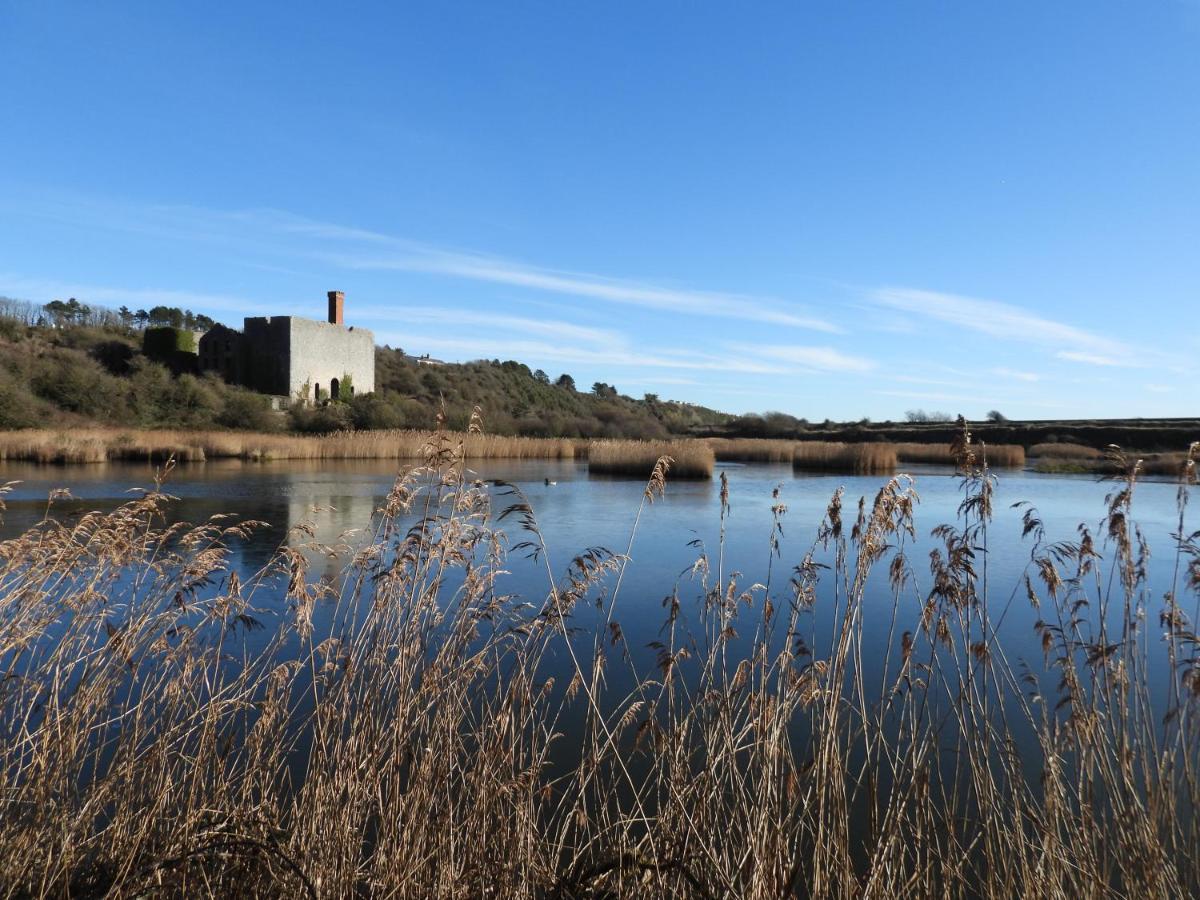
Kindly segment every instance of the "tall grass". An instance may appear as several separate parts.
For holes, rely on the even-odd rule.
[[[706,441],[712,449],[718,461],[764,462],[791,462],[796,442],[788,440],[747,438],[707,438]]]
[[[668,457],[672,460],[671,468],[674,478],[712,478],[715,459],[712,448],[702,440],[660,441],[604,440],[590,442],[587,451],[589,473],[625,475],[645,478],[650,476],[660,458]]]
[[[355,431],[313,436],[226,431],[134,430],[94,428],[69,430],[24,430],[0,432],[0,460],[29,461],[44,463],[97,463],[112,460],[139,460],[164,461],[171,457],[184,462],[223,458],[303,460],[344,459],[396,459],[423,460],[437,432],[406,430]],[[576,442],[570,439],[517,437],[472,433],[463,435],[466,458],[571,459],[576,455]]]
[[[895,446],[890,444],[863,442],[859,443],[819,442],[800,442],[794,447],[793,464],[796,469],[806,470],[852,472],[858,474],[889,474],[896,470],[898,462]]]
[[[1047,444],[1031,447],[1031,455],[1036,450],[1036,470],[1045,473],[1071,473],[1105,475],[1119,474],[1124,464],[1124,454],[1113,454],[1114,447],[1105,452],[1077,445],[1063,444]],[[1140,454],[1135,457],[1142,474],[1175,477],[1187,465],[1189,457],[1186,453],[1167,453]]]
[[[1020,594],[1037,608],[1045,658],[1018,665],[1000,639],[1010,586],[988,588],[993,481],[965,434],[957,449],[965,494],[958,521],[936,529],[938,552],[910,560],[917,496],[909,479],[893,478],[847,522],[839,490],[789,577],[748,586],[699,548],[692,583],[666,583],[662,624],[644,625],[620,590],[629,556],[594,547],[573,559],[558,578],[529,503],[512,487],[493,492],[462,477],[461,450],[444,442],[390,490],[365,545],[352,551],[339,578],[325,577],[334,548],[314,547],[322,572],[309,572],[310,555],[289,544],[256,576],[237,578],[230,550],[256,526],[218,518],[193,526],[163,524],[171,502],[161,486],[115,510],[61,523],[51,518],[0,547],[0,788],[0,884],[17,896],[742,897],[1183,897],[1200,886],[1198,804],[1200,657],[1189,601],[1200,595],[1200,552],[1185,505],[1195,473],[1189,454],[1181,485],[1174,583],[1149,585],[1135,515],[1139,468],[1131,460],[1105,502],[1102,535],[1051,544],[1034,509],[1025,514],[1030,566]],[[511,523],[546,572],[543,592],[512,598],[496,582],[506,563],[498,522]],[[643,507],[667,489],[667,465],[659,460],[643,493]],[[1149,679],[1172,671],[1164,720]],[[891,609],[866,603],[868,583],[890,584]],[[1158,629],[1145,627],[1150,597],[1163,597]],[[787,510],[776,500],[772,536]]]
[[[907,442],[893,444],[900,462],[952,465],[957,464],[951,444],[932,444]],[[995,468],[1022,468],[1026,462],[1026,452],[1020,444],[987,444],[985,449],[988,465]]]
[[[1103,451],[1084,445],[1072,443],[1043,443],[1030,446],[1029,453],[1031,457],[1043,459],[1065,459],[1070,460],[1093,459],[1101,459],[1104,455]]]

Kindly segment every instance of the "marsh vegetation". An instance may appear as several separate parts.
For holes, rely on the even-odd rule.
[[[194,525],[168,524],[169,480],[116,509],[61,522],[52,515],[0,547],[0,632],[3,807],[0,881],[19,895],[303,896],[838,897],[1186,896],[1200,885],[1196,732],[1200,676],[1194,605],[1200,601],[1200,551],[1186,505],[1196,476],[1191,453],[1179,473],[1178,525],[1168,581],[1150,583],[1138,517],[1139,465],[1118,455],[1100,529],[1053,542],[1033,507],[1023,511],[1028,564],[1012,585],[988,569],[995,482],[966,434],[955,449],[962,489],[958,520],[936,527],[933,557],[910,558],[918,533],[916,486],[905,476],[889,478],[861,505],[835,491],[805,553],[786,561],[777,554],[788,509],[775,494],[765,582],[749,584],[727,566],[724,543],[697,546],[689,573],[663,582],[660,622],[641,628],[622,586],[648,509],[671,490],[671,461],[656,460],[624,545],[551,560],[533,507],[515,486],[475,481],[464,467],[467,438],[437,433],[422,462],[396,480],[360,543],[316,546],[303,522],[259,572],[238,576],[232,549],[259,525],[218,516]],[[1005,621],[1014,602],[1033,607],[1042,661],[1010,658]],[[506,558],[519,553],[544,571],[543,587],[515,597],[502,589]],[[725,479],[718,485],[721,535],[730,512]],[[867,602],[872,583],[890,603]]]

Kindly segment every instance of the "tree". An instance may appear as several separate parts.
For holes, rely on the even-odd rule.
[[[576,391],[576,384],[574,378],[568,374],[564,373],[559,376],[555,384],[559,387],[568,389],[572,391]]]
[[[542,384],[549,384],[550,382],[549,377],[545,371],[539,368],[534,373],[535,380]]]
[[[987,413],[986,417],[989,422],[1000,424],[1008,422],[1008,418],[999,411],[993,409]]]
[[[907,410],[905,416],[907,421],[911,423],[934,423],[949,422],[954,419],[949,413],[938,411],[928,412],[922,409]]]
[[[138,309],[134,314],[134,318],[136,325],[139,329],[144,329],[148,326],[150,319],[149,313],[144,309]]]
[[[61,327],[69,322],[70,310],[67,303],[60,300],[53,300],[43,306],[47,315],[56,327]]]
[[[159,305],[151,308],[148,313],[150,324],[160,327],[169,327],[180,328],[184,327],[185,313],[179,308]]]
[[[135,314],[126,306],[122,305],[118,310],[118,315],[122,324],[126,327],[132,327],[134,322]]]

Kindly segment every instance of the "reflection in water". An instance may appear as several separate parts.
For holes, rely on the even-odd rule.
[[[304,550],[314,574],[333,578],[346,561],[314,548],[353,544],[362,539],[398,474],[396,461],[215,462],[180,465],[164,488],[179,499],[172,507],[171,518],[195,523],[221,513],[267,523],[235,548],[234,564],[244,579],[267,564],[281,545]],[[831,495],[839,485],[845,485],[847,517],[852,519],[859,496],[870,502],[886,479],[881,476],[795,475],[788,465],[725,465],[731,492],[724,571],[739,572],[742,585],[766,581],[770,555],[772,488],[781,485],[781,501],[787,506],[772,589],[785,602],[787,578],[811,545]],[[572,461],[487,460],[470,463],[476,478],[512,482],[529,502],[546,545],[550,570],[557,579],[580,550],[594,546],[625,552],[644,486],[639,481],[589,476],[585,464]],[[1039,660],[1042,653],[1033,629],[1037,613],[1014,600],[1029,562],[1029,544],[1021,539],[1021,512],[1010,504],[1023,499],[1036,505],[1050,541],[1075,539],[1080,522],[1096,528],[1109,486],[1089,478],[1006,472],[1000,474],[987,557],[994,595],[1012,606],[1005,619],[1007,646],[1024,657]],[[656,633],[663,614],[662,599],[679,579],[683,596],[700,594],[700,586],[682,576],[703,552],[716,553],[720,531],[718,490],[713,482],[669,481],[665,498],[645,509],[622,586],[621,625]],[[75,499],[56,502],[51,513],[67,521],[91,509],[111,509],[128,498],[130,487],[153,485],[154,468],[143,464],[114,463],[70,468],[7,464],[2,479],[22,482],[9,497],[0,537],[9,537],[30,527],[45,514],[49,492],[67,486]],[[922,500],[916,512],[917,538],[909,551],[917,581],[909,602],[919,605],[929,590],[930,576],[922,561],[937,544],[929,535],[935,525],[954,521],[961,496],[959,481],[942,468],[917,470],[916,490]],[[1175,486],[1164,480],[1139,484],[1133,510],[1156,554],[1150,561],[1150,583],[1158,597],[1172,574],[1171,533],[1175,525]],[[539,601],[549,588],[545,564],[511,552],[498,590]],[[890,609],[891,601],[885,578],[869,589],[865,637],[886,641],[887,617],[871,618],[870,608]],[[504,521],[510,547],[524,540],[512,519]],[[493,488],[493,503],[501,508],[515,498]],[[813,611],[817,629],[827,626],[821,604]],[[416,519],[415,511],[401,523],[404,528]]]
[[[630,552],[631,563],[622,580],[620,599],[600,612],[591,603],[577,603],[569,617],[578,637],[567,642],[548,641],[545,658],[538,653],[537,680],[544,694],[567,692],[573,670],[560,654],[564,645],[585,653],[604,652],[610,661],[603,678],[605,704],[620,703],[653,686],[664,686],[683,650],[704,661],[704,672],[677,676],[687,691],[698,683],[687,679],[713,677],[696,691],[697,702],[712,705],[695,720],[717,722],[733,704],[741,704],[755,716],[756,735],[772,731],[770,705],[753,700],[738,681],[744,663],[749,673],[756,640],[773,655],[803,634],[805,650],[778,654],[781,658],[813,660],[811,670],[795,669],[796,680],[781,680],[779,698],[803,695],[802,709],[828,694],[834,698],[828,709],[843,710],[835,692],[821,681],[828,669],[816,669],[828,662],[839,616],[837,602],[845,603],[845,591],[835,598],[831,592],[852,580],[850,575],[835,570],[798,603],[789,577],[810,550],[815,568],[831,563],[831,547],[814,547],[817,528],[831,495],[840,484],[846,487],[845,522],[849,532],[859,496],[871,500],[885,480],[881,477],[795,476],[787,466],[727,466],[731,492],[726,543],[718,548],[722,528],[718,493],[713,483],[669,482],[666,496],[644,510],[635,542],[630,540],[630,530],[642,498],[643,485],[635,481],[589,478],[585,468],[574,463],[546,463],[541,461],[480,464],[477,474],[481,479],[513,482],[532,509],[546,543],[546,562],[552,577],[561,576],[572,558],[585,548],[607,547],[619,553]],[[393,464],[366,462],[324,464],[215,464],[186,467],[175,473],[167,489],[180,498],[169,515],[193,523],[221,513],[270,523],[236,546],[232,565],[241,571],[243,585],[251,585],[250,575],[269,561],[280,546],[299,551],[309,562],[309,579],[335,583],[347,554],[328,554],[321,545],[351,547],[363,538],[395,477]],[[359,603],[353,590],[345,590],[343,608],[322,601],[335,592],[294,590],[285,600],[285,574],[276,569],[256,589],[247,608],[257,616],[291,616],[312,623],[314,653],[311,667],[295,667],[296,722],[307,722],[310,697],[324,696],[329,707],[351,710],[353,719],[359,719],[358,708],[337,706],[342,696],[332,691],[345,680],[362,679],[357,683],[373,691],[377,677],[406,660],[412,666],[398,684],[439,683],[434,675],[425,680],[422,668],[441,648],[454,645],[454,639],[435,625],[427,632],[387,631],[404,637],[393,645],[377,644],[385,649],[370,662],[379,667],[363,673],[360,667],[363,656],[342,655],[341,638],[373,634],[365,624],[358,632],[353,621],[343,627],[337,615],[354,621],[358,612],[377,613],[386,630],[410,619],[439,621],[437,602],[448,608],[462,569],[437,584],[445,590],[427,604],[413,603],[402,582],[400,592],[387,592],[388,578],[379,578],[375,606]],[[996,516],[979,556],[986,561],[990,577],[989,601],[994,604],[987,615],[1003,629],[1004,672],[1025,672],[1023,661],[1039,661],[1043,652],[1034,624],[1040,613],[1026,600],[1021,581],[1030,568],[1030,542],[1021,538],[1021,511],[1010,506],[1017,499],[1035,503],[1050,541],[1074,538],[1080,521],[1090,523],[1094,533],[1104,534],[1098,526],[1107,487],[1087,479],[1043,477],[1021,473],[1003,473],[1000,479],[995,506]],[[871,532],[903,544],[912,580],[900,581],[893,596],[886,565],[878,564],[860,594],[855,589],[855,624],[845,634],[862,643],[852,659],[858,685],[880,685],[881,717],[878,734],[888,743],[912,721],[904,715],[889,720],[885,710],[894,695],[887,684],[906,685],[896,672],[901,653],[908,667],[908,652],[898,640],[898,628],[916,627],[930,593],[929,553],[940,543],[929,533],[936,524],[953,521],[963,496],[961,483],[943,472],[928,470],[918,473],[916,488],[923,501],[916,511],[916,533],[910,540],[901,530]],[[31,469],[5,474],[27,481],[13,497],[4,533],[11,534],[29,526],[43,514],[46,493],[69,477],[77,499],[56,506],[55,514],[68,518],[92,508],[109,508],[120,502],[128,484],[148,481],[149,470],[131,466],[108,466],[85,469]],[[1133,512],[1157,555],[1149,561],[1147,590],[1136,600],[1153,616],[1152,602],[1170,587],[1172,563],[1170,530],[1175,526],[1174,485],[1149,482],[1138,486]],[[288,662],[303,662],[308,628],[284,629],[277,644],[263,637],[274,629],[229,628],[222,613],[206,620],[225,652],[239,642],[244,658],[268,668],[288,669]],[[495,591],[530,601],[537,610],[549,587],[546,568],[516,548],[528,536],[520,533],[519,516],[502,523],[509,529],[510,553]],[[564,737],[545,757],[547,785],[579,762],[587,730],[582,703],[554,718],[554,726]],[[293,785],[300,782],[312,761],[334,761],[328,771],[340,775],[333,750],[343,746],[340,725],[324,735],[304,724],[286,761]],[[964,697],[955,684],[948,683],[944,694],[935,688],[929,708],[922,699],[909,709],[930,717],[945,720],[936,731],[938,748],[964,746],[957,740],[973,734],[951,717]],[[954,664],[943,670],[972,679],[988,675],[988,669],[974,664],[971,626],[960,631],[957,645],[940,647],[931,639],[926,642],[926,669],[916,671],[934,672],[933,660],[946,659]],[[1021,773],[1029,786],[1040,784],[1039,733],[1018,715],[1004,735],[1011,738],[1019,765],[1034,766]],[[970,709],[988,714],[988,700],[1010,699],[1030,685],[1022,679],[1022,685],[988,686],[987,680]],[[460,647],[473,647],[494,620],[472,612],[461,620]],[[956,785],[958,759],[953,752],[938,760],[936,754],[927,771],[922,760],[920,772]],[[871,774],[870,790],[887,794],[905,774],[888,763]],[[855,760],[830,757],[814,778],[815,786],[834,784],[838,773],[849,772]],[[800,742],[820,724],[801,711],[788,720],[786,736]],[[1034,686],[1053,696],[1058,674],[1051,665],[1030,666]],[[769,595],[773,606],[796,619],[783,630],[773,632],[762,595]],[[979,818],[981,808],[969,799],[949,804],[952,819]],[[650,758],[631,753],[627,765],[636,783],[652,772]],[[96,632],[108,652],[118,652],[120,627],[106,622],[106,630]],[[847,815],[852,827],[866,832],[870,809],[855,805]],[[721,753],[727,771],[741,776],[744,761],[740,750]],[[1171,681],[1165,668],[1148,670],[1150,688],[1159,692]],[[687,754],[678,755],[683,763],[672,784],[699,780],[689,768]],[[670,646],[679,650],[663,664],[663,643],[656,654],[653,641],[668,631]],[[403,707],[381,694],[382,721],[390,721],[391,711]],[[710,577],[695,577],[697,557],[708,554]],[[491,491],[498,508],[514,499],[504,487]],[[498,629],[492,634],[511,638],[539,630]],[[862,716],[875,715],[875,693],[862,703]],[[641,709],[630,706],[621,729],[632,726]],[[310,740],[327,739],[326,752],[308,752]],[[219,667],[236,664],[233,653],[214,657]],[[771,768],[759,783],[779,783],[778,770]],[[1165,654],[1149,654],[1150,665],[1164,666]],[[415,511],[396,523],[402,531],[419,514]],[[420,730],[407,726],[393,729],[407,738]],[[494,595],[478,588],[473,597],[490,602]],[[628,801],[619,781],[614,794],[623,804]],[[434,709],[438,704],[413,703],[411,710]],[[1162,708],[1162,697],[1154,696],[1150,705],[1156,712]],[[383,820],[393,815],[394,805],[385,801]],[[729,748],[742,747],[742,737],[730,738]],[[513,645],[503,644],[505,658],[511,646],[524,646],[524,636]],[[1101,543],[1096,550],[1111,558],[1111,549]],[[601,717],[622,708],[616,705],[601,710]],[[360,746],[371,745],[379,735],[374,733]],[[746,617],[735,619],[732,610],[739,613],[745,605]],[[387,549],[378,557],[386,570]],[[777,485],[783,509],[771,491]],[[458,655],[450,653],[453,668],[458,668]],[[409,756],[393,756],[406,767]],[[551,688],[549,676],[554,676],[559,686]],[[788,822],[793,812],[789,810],[780,820]],[[579,599],[597,599],[580,591]],[[715,584],[718,571],[727,579]],[[141,684],[131,676],[135,693]],[[603,590],[614,590],[611,578]],[[440,765],[434,753],[429,765]],[[511,696],[505,688],[496,697]],[[727,625],[735,621],[742,633]],[[60,634],[46,640],[64,641]],[[171,605],[171,591],[163,595]],[[883,537],[870,546],[882,546]],[[507,714],[495,722],[508,722]],[[454,727],[444,733],[458,735]]]
[[[315,574],[334,577],[345,561],[314,549],[312,545],[336,546],[361,540],[398,475],[395,461],[224,462],[180,465],[164,488],[180,499],[172,507],[171,517],[195,523],[221,513],[268,523],[235,548],[234,563],[244,578],[268,564],[280,546],[303,548]],[[766,581],[770,553],[772,489],[779,484],[785,507],[773,592],[786,602],[786,580],[812,543],[830,497],[838,485],[845,485],[847,514],[851,519],[859,496],[870,501],[886,479],[881,476],[795,475],[788,465],[725,465],[731,492],[724,571],[739,572],[742,585]],[[572,461],[487,460],[471,463],[476,478],[513,482],[529,502],[546,543],[550,572],[560,578],[575,555],[591,546],[625,552],[644,485],[633,480],[589,476],[585,464]],[[1079,523],[1098,524],[1108,486],[1088,478],[1004,472],[999,477],[987,559],[994,593],[1012,605],[1005,619],[1007,646],[1024,657],[1038,660],[1042,652],[1032,629],[1037,613],[1014,600],[1029,562],[1029,544],[1021,539],[1021,511],[1010,506],[1019,499],[1033,502],[1045,523],[1048,540],[1074,540]],[[622,626],[656,632],[661,624],[663,598],[703,551],[715,553],[720,533],[718,490],[713,482],[668,481],[666,497],[645,510],[622,587]],[[68,519],[86,510],[111,508],[128,498],[128,488],[153,484],[154,468],[139,464],[111,464],[70,468],[9,464],[3,479],[23,481],[10,496],[0,537],[13,536],[43,517],[49,491],[67,485],[76,499],[56,503],[52,514]],[[931,581],[922,561],[937,543],[929,535],[935,525],[954,521],[961,497],[959,481],[942,468],[917,470],[917,538],[910,550],[916,581],[910,603],[921,603]],[[1175,524],[1175,486],[1163,480],[1138,486],[1133,510],[1156,553],[1150,560],[1151,587],[1160,597],[1171,574],[1170,534]],[[549,588],[545,564],[512,552],[498,590],[539,601]],[[885,578],[869,590],[866,638],[886,641],[887,617],[871,618],[869,608],[890,609],[891,601]],[[526,539],[510,518],[504,523],[510,547]],[[492,489],[493,503],[499,508],[514,500],[500,489]],[[684,577],[680,593],[698,595],[700,587]],[[827,627],[821,604],[814,611],[816,628]]]

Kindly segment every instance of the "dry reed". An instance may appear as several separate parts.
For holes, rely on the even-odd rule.
[[[894,445],[900,463],[922,463],[954,466],[956,462],[952,446],[948,444],[935,444],[908,442],[899,442]],[[987,444],[983,452],[986,452],[988,465],[997,468],[1022,468],[1026,462],[1026,454],[1022,445],[1006,444]]]
[[[712,478],[715,459],[712,448],[702,440],[658,441],[605,440],[591,442],[587,448],[588,472],[648,478],[660,457],[671,457],[671,477],[701,479]]]
[[[793,464],[796,469],[806,470],[852,472],[856,474],[889,474],[897,470],[898,459],[894,445],[886,443],[873,443],[869,442],[853,443],[814,441],[798,443],[794,449]]]
[[[419,460],[424,459],[437,432],[405,430],[358,431],[309,436],[226,431],[140,430],[91,428],[70,430],[25,430],[0,432],[0,460],[31,461],[42,463],[98,463],[113,460],[164,461],[170,457],[182,462],[227,458],[256,460],[398,459]],[[452,439],[464,441],[466,458],[571,459],[576,455],[576,442],[570,439],[554,438],[510,437],[479,433],[464,434],[448,433]]]
[[[786,463],[792,461],[796,442],[789,440],[745,438],[709,438],[705,440],[713,450],[716,460],[723,461]]]
[[[1087,455],[1071,451],[1061,455],[1044,454],[1038,458],[1035,467],[1036,471],[1049,474],[1091,474],[1101,476],[1121,474],[1123,462],[1115,461],[1112,452],[1102,453],[1096,450]],[[1189,463],[1190,457],[1185,453],[1151,453],[1147,454],[1129,454],[1130,458],[1137,460],[1141,474],[1176,478]],[[1054,448],[1063,445],[1047,445]]]
[[[1073,443],[1042,443],[1031,446],[1029,450],[1029,456],[1040,459],[1058,459],[1073,460],[1102,459],[1104,455],[1103,451],[1090,447]]]
[[[1104,503],[1103,540],[1084,528],[1073,543],[1051,543],[1034,509],[1025,511],[1030,573],[1018,586],[1036,610],[1044,658],[1010,663],[989,593],[987,540],[995,484],[964,432],[957,449],[964,494],[958,521],[938,528],[933,556],[910,559],[917,497],[909,479],[893,478],[847,522],[839,490],[789,578],[748,585],[698,546],[692,603],[668,582],[661,628],[634,612],[624,632],[621,582],[639,531],[636,516],[625,554],[589,548],[557,579],[531,507],[514,487],[494,489],[464,480],[454,446],[440,441],[423,466],[397,480],[361,548],[285,546],[259,574],[238,578],[232,548],[256,527],[219,517],[195,526],[165,523],[171,501],[160,486],[116,510],[61,523],[50,516],[28,533],[0,544],[0,842],[0,882],[8,896],[245,896],[845,898],[1183,897],[1199,887],[1200,646],[1183,600],[1200,594],[1200,548],[1185,517],[1195,469],[1187,455],[1179,490],[1175,582],[1150,585],[1135,510],[1138,464],[1113,456],[1123,473]],[[505,561],[498,521],[513,523],[546,572],[544,593],[512,598],[497,589]],[[1149,597],[1164,597],[1154,640],[1143,634]],[[667,489],[660,459],[642,497],[645,506]],[[890,584],[891,609],[868,601],[867,582]],[[1150,673],[1171,672],[1164,719]],[[565,660],[566,675],[550,678],[551,659]],[[340,557],[346,568],[331,580],[327,566]],[[773,533],[787,510],[775,499]],[[721,487],[722,535],[730,506]]]

